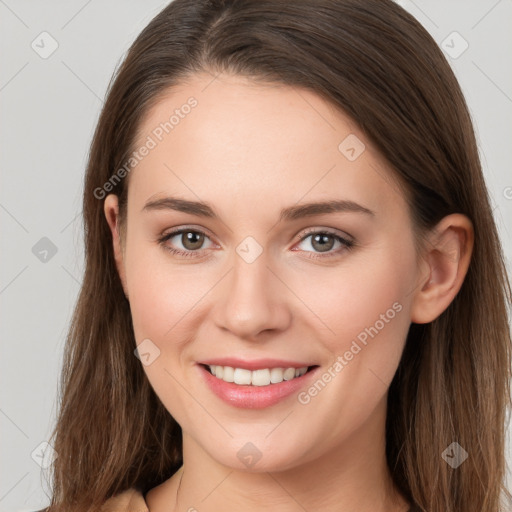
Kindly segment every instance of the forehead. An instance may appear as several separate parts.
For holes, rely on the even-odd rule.
[[[281,84],[258,83],[240,76],[199,74],[191,76],[186,82],[165,92],[146,114],[139,128],[134,149],[152,146],[131,172],[129,196],[139,204],[155,194],[176,193],[185,198],[202,197],[223,203],[241,201],[261,210],[263,198],[267,203],[298,202],[303,197],[319,199],[339,195],[363,202],[373,210],[404,206],[400,192],[385,162],[354,121],[312,91]]]

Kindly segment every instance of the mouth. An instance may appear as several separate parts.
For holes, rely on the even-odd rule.
[[[260,363],[255,369],[242,368],[201,363],[197,363],[196,367],[199,371],[200,379],[212,393],[230,406],[245,409],[262,409],[276,405],[295,395],[311,383],[320,369],[319,365],[305,366],[285,366],[269,368],[263,368]],[[266,364],[278,364],[274,361]]]
[[[227,383],[232,383],[241,386],[270,386],[281,383],[284,381],[289,381],[301,378],[306,374],[314,370],[318,365],[298,367],[283,367],[263,368],[252,370],[227,366],[203,364],[199,364],[214,377]]]

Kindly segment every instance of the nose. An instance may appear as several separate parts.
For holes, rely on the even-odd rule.
[[[254,340],[264,331],[273,331],[278,332],[286,329],[291,321],[291,311],[288,303],[289,297],[288,289],[278,277],[278,273],[269,267],[266,253],[264,252],[254,261],[249,263],[236,253],[233,262],[233,267],[218,288],[214,307],[214,317],[216,325],[224,331],[228,331],[238,338]]]

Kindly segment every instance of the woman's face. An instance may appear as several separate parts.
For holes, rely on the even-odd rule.
[[[137,162],[130,175],[126,239],[120,273],[130,303],[135,336],[148,379],[168,411],[180,423],[188,444],[226,466],[258,470],[282,470],[338,452],[367,446],[362,439],[382,440],[387,390],[396,371],[411,320],[412,300],[424,277],[414,249],[412,225],[405,199],[379,155],[356,125],[312,92],[287,86],[263,85],[233,76],[195,75],[188,85],[173,89],[148,113],[139,129]],[[243,371],[223,370],[228,379],[253,379],[258,385],[228,383],[208,373],[201,363],[223,359]],[[317,367],[298,379],[285,380],[295,372],[281,374],[272,367]],[[115,208],[115,195],[108,196],[105,209]],[[158,241],[179,228],[186,232]]]

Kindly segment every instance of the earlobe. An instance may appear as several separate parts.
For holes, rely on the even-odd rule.
[[[459,291],[469,268],[473,246],[474,236],[472,223],[467,217],[461,214],[452,214],[442,219],[433,231],[428,241],[423,258],[423,265],[411,309],[411,322],[422,324],[432,322],[446,310]]]
[[[119,227],[119,214],[118,197],[114,194],[110,194],[105,198],[104,207],[104,212],[112,234],[114,256],[118,273],[126,296],[128,299],[128,294],[126,282],[126,278],[124,264],[124,258]]]

